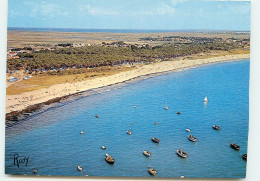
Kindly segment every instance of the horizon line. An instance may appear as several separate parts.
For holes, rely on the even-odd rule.
[[[7,29],[41,29],[71,29],[78,30],[76,29],[85,30],[130,30],[151,31],[165,31],[169,32],[174,31],[172,32],[181,31],[179,32],[184,31],[186,32],[191,31],[198,31],[206,32],[204,31],[213,32],[215,31],[220,32],[226,32],[224,31],[233,32],[252,32],[249,30],[234,30],[216,29],[143,29],[125,28],[77,28],[59,27],[12,27],[14,26],[8,27],[7,25]]]

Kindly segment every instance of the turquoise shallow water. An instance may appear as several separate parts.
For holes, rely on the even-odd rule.
[[[231,62],[198,67],[130,83],[125,86],[82,98],[60,107],[55,108],[31,118],[18,125],[6,129],[6,160],[5,165],[7,174],[26,174],[31,175],[33,169],[37,169],[39,175],[62,175],[83,176],[77,169],[77,165],[81,165],[84,170],[84,175],[97,176],[117,176],[150,177],[147,166],[154,167],[158,172],[157,177],[178,177],[182,175],[186,177],[243,178],[246,174],[246,162],[241,157],[247,150],[249,107],[248,99],[249,87],[249,60]],[[28,166],[21,164],[19,168],[14,163],[13,155],[29,156]],[[177,156],[175,151],[182,147],[189,155],[187,159],[183,159]],[[187,128],[191,129],[191,134],[198,138],[197,143],[190,142],[187,138],[188,134],[185,130]],[[107,152],[115,158],[114,166],[106,163],[104,159]],[[231,141],[241,146],[240,152],[230,148]],[[143,150],[148,150],[152,154],[149,159],[142,154]],[[159,144],[153,143],[150,138],[155,137],[161,140]],[[132,135],[127,135],[126,131],[130,129],[131,122],[135,123],[132,127]],[[222,130],[218,131],[212,129],[213,124],[221,126]],[[203,100],[208,95],[209,102],[205,105]],[[169,110],[162,109],[167,102]],[[101,149],[102,144],[106,146],[106,150]],[[177,115],[176,111],[180,111],[182,115]],[[158,125],[153,125],[154,121],[158,122]],[[101,118],[95,118],[96,113]],[[84,130],[84,135],[79,134]],[[132,108],[134,104],[138,108]]]

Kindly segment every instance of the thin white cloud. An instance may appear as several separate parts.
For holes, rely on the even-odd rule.
[[[84,5],[86,6],[81,6],[79,9],[80,11],[84,13],[88,13],[92,15],[117,15],[118,13],[118,12],[113,10],[105,9],[101,7],[93,7],[89,5]]]
[[[183,3],[189,0],[170,0],[171,5],[175,6],[176,5],[180,3]]]
[[[27,6],[31,7],[31,12],[28,14],[32,17],[35,17],[44,16],[45,18],[50,17],[60,16],[64,16],[68,15],[68,13],[61,9],[61,7],[55,4],[44,2],[46,1],[39,2],[41,3],[36,3],[32,1],[26,1],[23,3]]]
[[[161,4],[160,6],[152,7],[141,7],[137,9],[121,10],[120,8],[116,9],[110,9],[102,7],[95,7],[88,5],[82,6],[78,8],[81,13],[86,13],[94,16],[105,15],[123,15],[140,16],[144,16],[163,15],[167,15],[171,16],[175,11],[175,9],[167,4]]]

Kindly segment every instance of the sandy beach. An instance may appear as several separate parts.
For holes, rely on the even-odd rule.
[[[67,96],[73,94],[97,88],[111,85],[129,80],[142,76],[159,73],[171,71],[177,71],[184,68],[196,67],[197,66],[214,63],[228,61],[232,61],[244,59],[247,59],[251,56],[248,54],[240,54],[238,55],[229,55],[210,58],[202,59],[189,59],[185,58],[177,61],[173,60],[169,61],[163,61],[151,64],[144,64],[136,65],[135,69],[123,72],[118,73],[110,76],[94,78],[90,80],[72,83],[67,83],[54,85],[49,87],[16,95],[7,95],[6,102],[6,114],[12,112],[17,111],[21,111],[29,106],[45,102],[52,99],[59,97]]]

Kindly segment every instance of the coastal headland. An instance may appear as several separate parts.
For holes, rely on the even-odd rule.
[[[19,44],[19,42],[26,42],[21,39],[14,44],[13,38],[18,36],[16,31],[10,31],[8,35],[9,46],[14,45],[17,47],[28,46],[23,52],[17,53],[22,48],[13,48],[9,50],[9,54],[16,52],[16,58],[9,57],[8,66],[7,77],[16,78],[19,80],[7,79],[6,115],[7,119],[22,113],[29,113],[46,105],[60,101],[76,94],[137,79],[143,79],[149,76],[153,76],[198,66],[208,64],[245,59],[250,59],[250,54],[248,34],[244,33],[221,33],[217,34],[199,33],[163,33],[157,34],[153,33],[137,34],[117,34],[109,33],[109,39],[114,36],[117,42],[107,41],[108,35],[104,33],[96,34],[96,38],[94,42],[94,33],[81,33],[82,39],[79,34],[73,38],[73,43],[67,43],[69,38],[60,40],[55,39],[51,42],[49,34],[55,34],[51,36],[66,38],[66,33],[60,33],[64,35],[57,36],[57,32],[53,33],[33,32],[34,37],[27,32],[20,32],[27,36],[20,36],[31,41],[27,44]],[[37,40],[37,36],[41,37],[44,33],[48,42],[47,46],[42,42],[34,43],[32,37]],[[85,45],[74,43],[79,40],[81,44],[84,38]],[[60,57],[65,58],[66,60],[59,61]],[[89,44],[86,40],[90,40],[93,44]],[[103,60],[96,63],[96,59]],[[122,39],[128,39],[124,43]],[[138,44],[130,44],[134,42],[138,42]],[[69,63],[74,61],[74,65]],[[48,61],[52,63],[47,65]],[[80,55],[83,59],[79,59]],[[112,61],[113,57],[117,57]],[[44,61],[41,59],[49,59]]]

